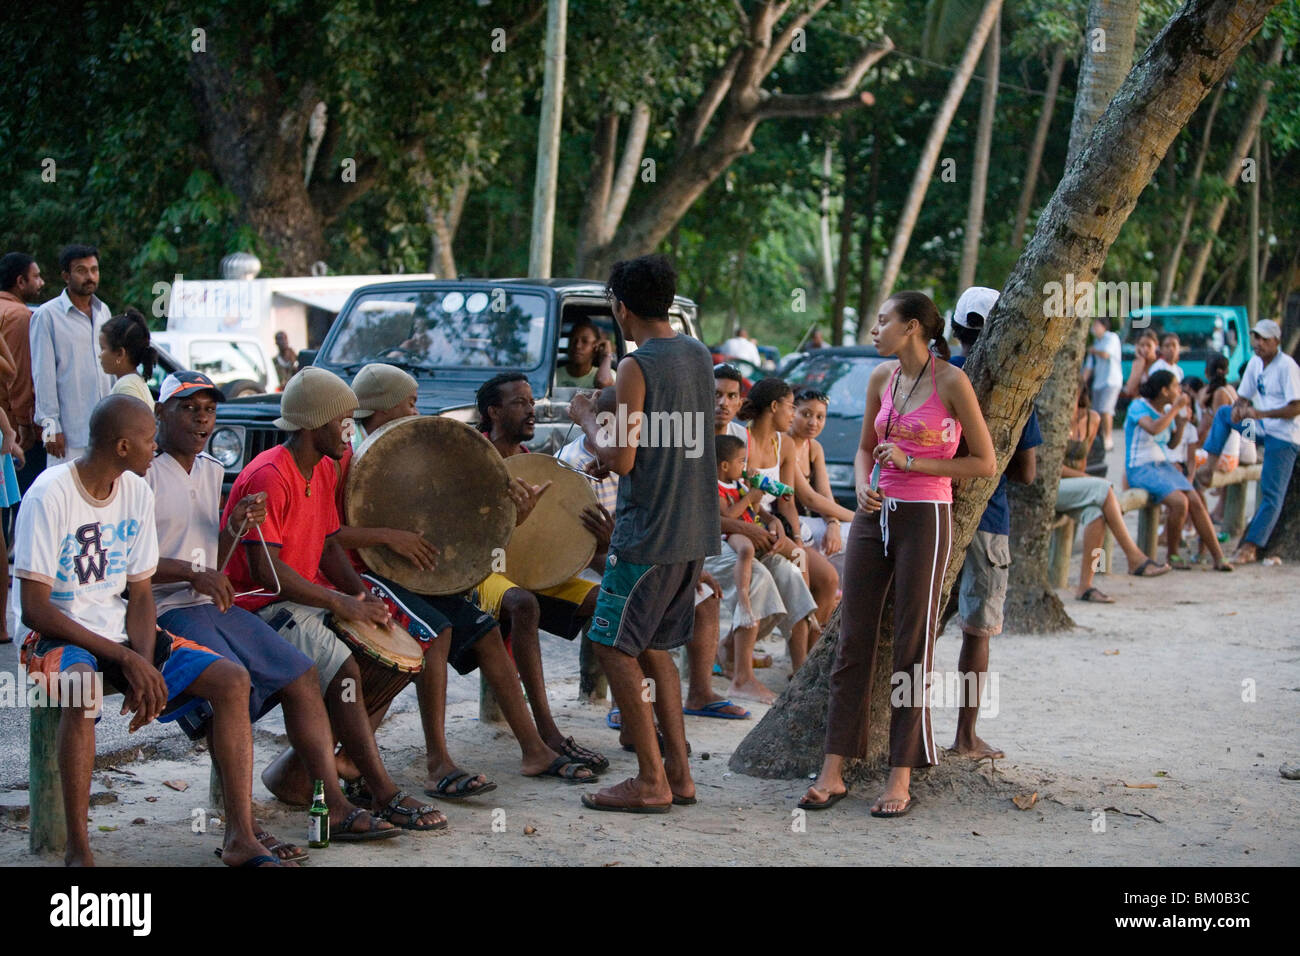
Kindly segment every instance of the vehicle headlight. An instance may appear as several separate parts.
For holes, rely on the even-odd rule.
[[[223,427],[215,430],[208,440],[208,452],[226,469],[232,468],[239,464],[243,455],[243,439],[241,435],[236,429],[229,427]]]
[[[854,473],[854,469],[852,465],[847,465],[827,464],[827,471],[828,479],[832,485],[847,485],[852,486],[855,480]]]

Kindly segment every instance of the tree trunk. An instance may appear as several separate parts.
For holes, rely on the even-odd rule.
[[[842,153],[845,159],[845,173],[839,227],[839,243],[831,310],[831,333],[830,344],[838,346],[840,339],[836,337],[837,332],[842,335],[844,309],[847,303],[847,295],[852,245],[854,210],[853,193],[857,177],[856,141],[851,120],[847,120],[842,138]]]
[[[1133,60],[1139,9],[1139,0],[1090,0],[1085,37],[1085,50],[1080,69],[1067,155],[1067,168],[1080,151],[1096,123],[1125,79]]]
[[[992,132],[995,116],[1000,64],[1000,14],[995,19],[984,49],[985,77],[973,161],[970,193],[963,245],[958,277],[957,290],[963,290],[975,284],[986,196]]]
[[[1048,556],[1057,493],[1069,422],[1076,403],[1080,365],[1088,332],[1089,316],[1077,315],[1067,333],[1064,345],[1054,354],[1050,376],[1038,397],[1037,410],[1044,441],[1037,451],[1037,478],[1028,485],[1008,484],[1011,515],[1011,552],[1015,557],[1010,570],[1004,618],[1007,631],[1043,633],[1072,628],[1074,624],[1047,578]],[[1071,147],[1066,160],[1067,171],[1075,163],[1102,113],[1123,83],[1132,63],[1139,0],[1093,0],[1089,8],[1087,38],[1071,130]],[[1085,277],[1075,273],[1076,280],[1096,281],[1097,273]],[[1095,42],[1096,30],[1104,30],[1104,42]]]
[[[1214,242],[1231,198],[1231,193],[1222,196],[1215,202],[1206,225],[1206,240],[1197,252],[1181,294],[1182,305],[1195,305],[1214,246]],[[1266,79],[1262,83],[1238,137],[1224,175],[1225,181],[1234,187],[1241,182],[1242,165],[1248,154],[1266,110],[1268,97],[1273,84],[1271,80]],[[1267,63],[1271,68],[1280,64],[1284,49],[1285,31],[1278,30]]]
[[[854,338],[861,344],[869,340],[869,331],[874,324],[875,316],[868,313],[873,294],[872,268],[874,257],[874,231],[880,174],[881,154],[881,143],[884,132],[876,122],[873,127],[873,140],[871,170],[862,236],[860,245],[861,269],[857,301],[858,323]],[[841,321],[840,337],[833,340],[832,345],[841,344],[843,331]]]
[[[1300,467],[1296,467],[1292,473],[1291,480],[1283,503],[1280,519],[1273,532],[1264,551],[1266,555],[1276,555],[1287,561],[1300,561]]]
[[[681,126],[677,156],[669,166],[654,170],[656,189],[647,192],[646,200],[620,221],[608,242],[588,250],[583,269],[589,275],[603,275],[615,260],[643,254],[657,248],[705,190],[740,156],[752,150],[752,135],[758,124],[768,119],[827,116],[874,103],[870,94],[857,89],[867,70],[894,48],[886,37],[882,45],[867,47],[843,69],[837,82],[814,94],[783,94],[764,89],[762,84],[775,69],[796,35],[828,2],[817,0],[791,16],[777,33],[778,24],[791,8],[786,0],[765,0],[748,9],[738,4],[744,35],[715,77],[708,84]]]
[[[593,154],[578,224],[574,276],[584,276],[585,260],[588,250],[600,246],[600,233],[612,186],[616,156],[619,124],[619,114],[612,110],[603,116],[598,124],[593,143]]]
[[[901,271],[902,263],[947,132],[985,44],[1001,9],[1001,0],[987,0],[933,122],[905,201],[871,306],[867,312],[874,318],[883,302],[892,291]]]
[[[262,88],[255,94],[239,85],[244,52],[219,50],[215,39],[213,49],[189,60],[196,111],[206,136],[207,152],[222,183],[238,198],[242,216],[272,255],[271,268],[283,275],[309,275],[312,264],[324,257],[326,247],[322,217],[310,198],[304,175],[304,146],[310,115],[320,98],[311,86],[300,87],[295,98],[286,96],[275,74],[264,70]],[[340,169],[320,169],[316,180],[341,177]]]
[[[1018,250],[1022,245],[1027,219],[1032,207],[1041,168],[1041,164],[1055,108],[1059,86],[1067,54],[1065,46],[1058,46],[1054,53],[1039,119],[1031,147],[1023,186],[1018,204],[1011,240],[1011,247]]]
[[[828,141],[823,148],[822,179],[819,208],[819,225],[821,260],[823,276],[823,289],[828,293],[833,292],[835,281],[835,270],[831,239],[830,190],[830,185],[833,169],[833,149]]]
[[[1164,154],[1197,107],[1280,0],[1191,0],[1173,17],[1139,61],[1044,209],[1034,236],[1014,268],[966,367],[995,444],[999,470],[1005,469],[1035,397],[1050,373],[1047,358],[1065,346],[1075,318],[1046,295],[1067,273],[1094,280],[1110,248]],[[831,654],[829,633],[799,675],[732,756],[729,766],[738,772],[784,776],[820,765],[825,713],[814,697],[829,673],[819,656]],[[997,479],[962,481],[955,495],[953,514],[953,549],[943,588],[948,593]],[[878,688],[892,670],[892,632],[886,625],[878,646],[873,684]],[[887,749],[888,722],[877,717],[869,727],[866,757],[879,759]]]
[[[1185,204],[1177,238],[1162,274],[1157,300],[1162,307],[1170,305],[1183,250],[1186,244],[1197,205],[1197,198],[1214,127],[1214,123],[1223,94],[1224,87],[1221,83],[1210,103],[1200,145],[1193,169],[1189,188],[1185,190]]]

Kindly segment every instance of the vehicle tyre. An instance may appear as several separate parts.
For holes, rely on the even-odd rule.
[[[246,396],[263,394],[264,390],[256,381],[243,379],[230,382],[221,388],[227,400]]]

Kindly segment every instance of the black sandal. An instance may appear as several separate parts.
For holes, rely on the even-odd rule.
[[[557,750],[560,754],[566,757],[572,762],[580,763],[597,773],[607,769],[610,764],[608,758],[601,754],[587,749],[577,744],[573,737],[567,737]]]
[[[424,832],[445,829],[449,824],[445,818],[438,824],[418,824],[418,819],[423,816],[436,813],[442,815],[437,808],[429,805],[424,805],[417,808],[402,806],[402,801],[411,798],[409,794],[399,789],[383,809],[378,811],[379,818],[400,829]],[[406,817],[406,823],[395,822],[392,817],[399,814]]]
[[[388,829],[377,829],[375,815],[370,815],[370,828],[363,831],[355,832],[351,830],[352,824],[363,814],[370,813],[366,809],[357,807],[346,816],[338,828],[331,827],[331,842],[364,842],[398,837],[402,835],[402,830],[395,826]]]
[[[565,780],[571,783],[585,783],[595,781],[597,776],[588,766],[580,762],[572,761],[563,756],[559,756],[544,770],[538,774],[525,774],[529,777],[554,777]],[[587,771],[587,776],[577,776],[583,770]]]
[[[479,775],[457,770],[444,776],[436,785],[433,790],[425,788],[424,793],[432,797],[448,800],[460,800],[495,790],[497,786],[494,782],[486,781],[480,785],[471,783]],[[460,786],[454,786],[461,781]]]

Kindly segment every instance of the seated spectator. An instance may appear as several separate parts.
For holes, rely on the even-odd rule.
[[[614,385],[613,350],[609,342],[603,338],[591,319],[584,316],[575,320],[569,331],[568,340],[568,360],[557,369],[555,383],[557,387],[603,388]]]
[[[785,440],[794,418],[793,388],[779,378],[766,378],[755,384],[742,404],[738,417],[750,423],[746,467],[748,475],[762,475],[795,489],[797,483],[794,442]],[[777,496],[765,494],[760,507],[770,511],[775,520],[763,523],[778,536],[773,551],[792,561],[799,567],[817,603],[817,613],[809,623],[807,644],[791,636],[792,659],[798,668],[838,603],[838,574],[823,553],[801,547],[798,536],[799,521],[792,494]]]
[[[1157,358],[1152,362],[1147,370],[1147,376],[1156,371],[1167,370],[1174,374],[1177,380],[1181,384],[1185,375],[1184,370],[1178,365],[1181,352],[1180,338],[1173,332],[1167,332],[1159,338],[1159,353]]]
[[[1263,465],[1258,487],[1258,505],[1256,513],[1234,556],[1234,563],[1251,563],[1258,559],[1258,550],[1266,546],[1279,518],[1297,456],[1300,452],[1300,365],[1280,350],[1281,328],[1275,321],[1266,319],[1258,322],[1251,333],[1254,355],[1250,360],[1241,381],[1238,400],[1231,406],[1219,407],[1204,446],[1208,457],[1203,474],[1211,474],[1231,431],[1253,431],[1262,437]]]
[[[1131,400],[1138,396],[1141,383],[1145,381],[1152,365],[1159,357],[1159,338],[1155,331],[1148,328],[1140,332],[1135,343],[1135,353],[1129,377],[1120,394]]]
[[[1177,417],[1189,402],[1172,372],[1159,369],[1140,386],[1139,397],[1129,407],[1125,423],[1126,451],[1126,473],[1130,486],[1147,491],[1151,500],[1168,507],[1166,522],[1168,555],[1167,564],[1176,569],[1188,570],[1192,564],[1179,554],[1182,528],[1189,512],[1201,540],[1213,558],[1216,570],[1231,571],[1233,566],[1225,560],[1206,507],[1184,474],[1168,459],[1168,447],[1181,441],[1187,419]]]
[[[826,394],[815,389],[807,388],[796,392],[794,417],[788,433],[795,447],[796,506],[799,514],[801,539],[806,546],[818,548],[829,557],[843,553],[841,522],[852,522],[854,512],[836,503],[832,493],[827,470],[824,450],[817,438],[824,428],[829,401]]]
[[[1083,527],[1083,551],[1077,596],[1080,600],[1111,604],[1115,600],[1093,585],[1097,557],[1101,551],[1105,529],[1109,528],[1125,555],[1131,575],[1142,577],[1158,576],[1171,570],[1168,565],[1160,565],[1141,551],[1128,533],[1118,499],[1108,480],[1086,474],[1086,459],[1101,423],[1101,415],[1090,407],[1089,388],[1081,386],[1066,448],[1061,480],[1058,487],[1056,508],[1057,514],[1067,514]]]

